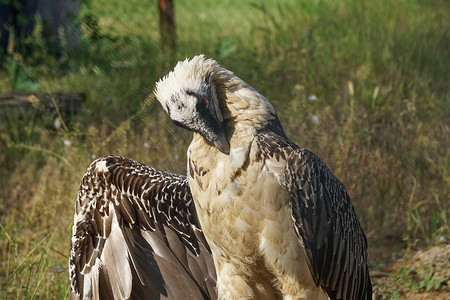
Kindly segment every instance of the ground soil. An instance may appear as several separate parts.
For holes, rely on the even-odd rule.
[[[386,241],[375,248],[369,249],[369,256],[374,264],[371,268],[371,276],[374,288],[374,299],[402,299],[423,300],[427,299],[440,300],[450,300],[450,244],[439,245],[425,250],[412,251],[408,254],[400,256],[401,244],[393,241]],[[437,289],[433,288],[427,291],[425,287],[420,287],[431,281],[430,277],[437,278],[443,282]]]

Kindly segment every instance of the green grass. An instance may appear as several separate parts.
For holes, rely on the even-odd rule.
[[[394,272],[384,279],[382,284],[376,283],[374,286],[375,293],[380,296],[376,299],[391,299],[395,300],[402,299],[406,299],[405,294],[408,293],[435,292],[444,291],[449,288],[447,286],[448,279],[438,275],[434,274],[430,271],[426,269],[423,273],[419,273],[409,266],[402,266],[395,272]]]
[[[25,114],[8,114],[0,119],[0,177],[3,187],[0,192],[0,294],[5,298],[41,298],[62,299],[68,297],[67,263],[73,212],[77,188],[85,169],[94,158],[107,153],[115,153],[141,161],[158,168],[184,173],[186,149],[190,141],[190,134],[173,126],[159,105],[150,95],[156,80],[167,73],[177,61],[201,53],[213,58],[251,84],[272,102],[290,138],[298,144],[317,152],[347,187],[372,247],[388,237],[397,241],[391,252],[437,244],[441,237],[449,239],[449,135],[450,22],[448,18],[450,8],[445,1],[376,0],[270,1],[263,5],[258,1],[223,0],[212,5],[206,1],[176,1],[177,49],[171,52],[159,48],[158,13],[156,3],[151,1],[85,1],[81,14],[84,35],[80,49],[64,57],[65,75],[58,72],[62,62],[38,53],[24,60],[14,55],[0,71],[0,91],[5,92],[31,86],[45,92],[56,91],[86,92],[85,112],[57,130],[53,128],[55,113],[36,114],[33,109]],[[43,48],[38,26],[34,43]]]

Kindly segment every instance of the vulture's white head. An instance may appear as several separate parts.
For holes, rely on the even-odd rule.
[[[229,142],[227,138],[222,114],[220,110],[216,91],[212,79],[212,75],[219,66],[215,60],[207,59],[202,55],[198,55],[189,60],[180,61],[170,73],[156,83],[156,89],[154,93],[172,121],[177,125],[200,134],[204,136],[207,140],[225,154],[229,154],[230,148]]]

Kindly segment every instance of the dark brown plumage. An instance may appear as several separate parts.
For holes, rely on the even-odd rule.
[[[190,191],[185,177],[157,170],[132,160],[110,155],[98,159],[91,164],[83,178],[79,189],[74,220],[71,252],[69,265],[72,299],[94,299],[215,299],[215,271],[210,251],[197,221]]]

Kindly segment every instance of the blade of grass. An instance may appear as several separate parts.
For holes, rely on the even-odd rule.
[[[31,250],[19,264],[18,266],[14,268],[13,272],[7,276],[7,280],[8,280],[18,272],[31,256],[39,247],[52,233],[49,233],[34,246]],[[17,254],[16,252],[16,258],[17,256],[18,252]]]

